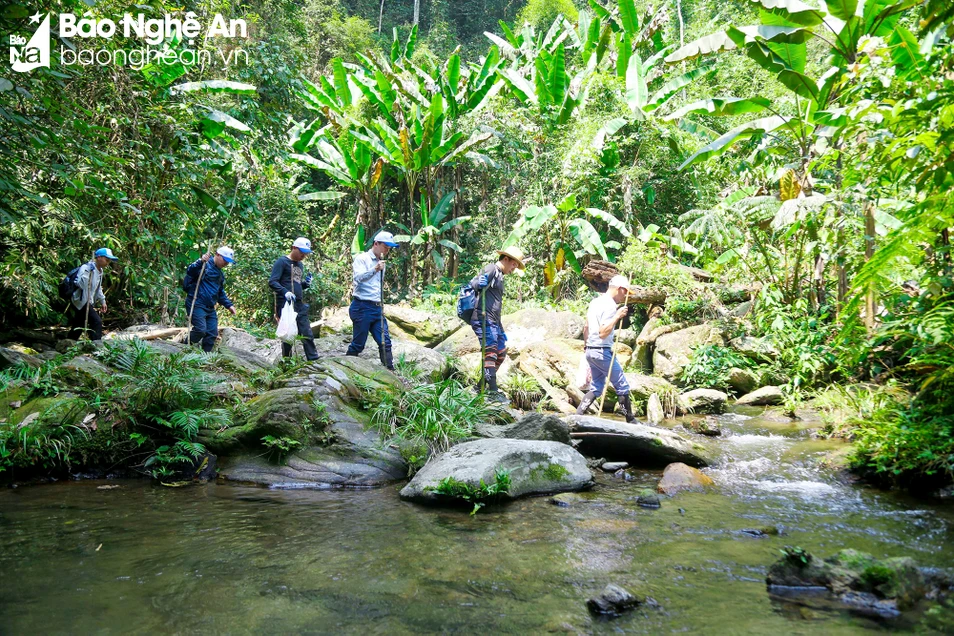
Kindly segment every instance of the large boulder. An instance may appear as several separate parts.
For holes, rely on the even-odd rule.
[[[580,316],[568,311],[557,312],[534,308],[522,310],[502,317],[502,323],[508,338],[508,350],[514,357],[530,345],[554,339],[580,340],[585,322]],[[455,358],[480,351],[480,343],[469,326],[459,330],[438,345],[436,349]]]
[[[226,327],[219,330],[220,339],[219,343],[221,347],[227,347],[233,350],[239,350],[258,357],[265,363],[269,365],[274,365],[278,363],[282,356],[281,342],[277,339],[256,337],[244,330],[230,327]]]
[[[755,406],[759,406],[778,405],[783,403],[784,399],[784,395],[780,386],[765,386],[741,397],[736,401],[736,405]]]
[[[31,367],[36,368],[40,367],[42,363],[40,359],[33,355],[17,351],[11,348],[4,347],[0,347],[0,370],[19,364],[24,364]]]
[[[734,367],[729,370],[728,381],[729,386],[736,395],[744,395],[753,391],[759,387],[759,376],[750,370]]]
[[[282,381],[280,387],[265,393],[247,403],[242,420],[225,431],[203,433],[200,438],[210,449],[232,455],[222,461],[220,476],[227,480],[277,487],[321,487],[336,486],[362,487],[382,485],[401,478],[407,474],[407,464],[397,452],[385,446],[378,432],[369,426],[368,416],[356,407],[367,390],[395,390],[402,386],[401,381],[375,361],[349,357],[328,357],[309,366],[300,374]],[[269,435],[276,438],[285,437],[296,441],[302,446],[279,464],[265,459],[262,438]]]
[[[657,491],[668,496],[672,496],[683,491],[703,491],[715,485],[712,479],[697,469],[682,463],[677,462],[667,466],[657,487]]]
[[[748,336],[740,336],[729,341],[729,346],[750,359],[760,362],[770,362],[774,360],[778,357],[779,353],[775,347],[767,338]]]
[[[453,368],[447,356],[434,350],[417,343],[392,338],[392,355],[396,364],[402,360],[413,365],[421,373],[421,377],[431,382],[438,381],[447,377]],[[315,343],[320,359],[344,356],[351,341],[351,336],[347,334],[337,334],[316,339]],[[357,357],[381,368],[379,349],[377,345],[370,337],[364,349]]]
[[[336,335],[348,334],[352,333],[353,327],[349,313],[349,307],[327,307],[322,310],[319,328],[321,337]]]
[[[527,495],[556,493],[581,490],[592,486],[593,480],[585,458],[570,446],[558,442],[503,439],[482,439],[457,445],[428,462],[401,491],[400,498],[425,503],[447,503],[449,498],[437,492],[439,484],[447,478],[472,489],[479,488],[481,483],[494,485],[498,472],[509,472],[510,488],[500,496],[511,499]]]
[[[710,389],[696,389],[681,394],[679,398],[679,403],[682,410],[689,412],[700,414],[705,414],[722,413],[725,409],[726,404],[728,400],[728,395],[721,391]]]
[[[70,389],[83,389],[91,391],[96,391],[102,388],[112,374],[112,370],[90,356],[86,355],[80,355],[55,368],[53,372],[54,378]]]
[[[869,554],[850,549],[842,550],[831,557],[823,560],[799,548],[786,548],[781,558],[769,568],[766,581],[770,591],[782,589],[787,597],[798,596],[800,588],[806,596],[817,595],[818,588],[825,588],[841,603],[852,609],[885,617],[897,617],[901,611],[913,609],[925,596],[938,594],[932,577],[926,577],[910,557],[898,557],[879,560]],[[940,581],[941,585],[948,586],[950,581]]]
[[[433,347],[464,326],[463,322],[455,316],[441,315],[414,309],[405,304],[385,305],[385,316],[389,323],[389,327],[397,334],[407,335],[405,339],[413,341],[428,347]]]
[[[528,413],[515,422],[503,425],[485,424],[478,424],[476,428],[479,435],[483,437],[547,441],[555,441],[570,445],[571,441],[568,424],[555,415],[540,413]]]
[[[653,367],[654,373],[670,381],[676,381],[689,363],[692,350],[700,346],[708,344],[724,345],[724,337],[721,330],[711,324],[705,323],[659,336],[656,341],[653,357]]]
[[[603,457],[610,460],[626,461],[635,466],[642,467],[662,467],[674,462],[680,462],[695,467],[704,467],[710,464],[704,453],[705,448],[669,430],[636,424],[630,424],[596,417],[572,415],[565,418],[570,426],[572,437],[580,440],[580,450],[592,457]]]

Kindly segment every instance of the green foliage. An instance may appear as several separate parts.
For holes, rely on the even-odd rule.
[[[809,552],[802,548],[797,546],[787,546],[779,551],[786,561],[786,562],[799,568],[807,567],[811,563],[812,556]]]
[[[303,445],[300,441],[285,436],[277,437],[267,435],[262,437],[261,442],[266,449],[270,457],[277,462],[281,462],[292,452]]]
[[[451,498],[462,500],[474,505],[471,511],[472,516],[488,503],[492,503],[508,493],[512,484],[509,471],[498,469],[495,473],[494,483],[486,484],[481,478],[479,485],[475,487],[449,476],[444,478],[433,490],[438,494]]]
[[[700,345],[691,352],[689,364],[684,368],[680,377],[681,383],[689,388],[708,388],[720,390],[726,390],[730,387],[728,381],[731,368],[747,368],[752,366],[748,359],[729,348],[718,345]]]
[[[534,410],[539,402],[544,398],[544,393],[538,382],[530,375],[517,371],[510,373],[500,387],[507,395],[511,403],[515,408],[523,410]]]
[[[546,30],[561,14],[572,22],[577,20],[579,13],[571,0],[528,0],[517,16],[515,26],[518,28],[526,23],[538,31]]]
[[[437,383],[418,386],[398,393],[385,393],[378,404],[374,406],[371,421],[382,433],[392,439],[409,440],[426,444],[432,452],[442,452],[454,444],[472,435],[474,424],[498,417],[501,411],[499,406],[485,402],[483,396],[475,394],[452,378]]]

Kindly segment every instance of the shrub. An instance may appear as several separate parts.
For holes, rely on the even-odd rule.
[[[538,382],[530,375],[520,372],[514,372],[509,374],[506,380],[502,383],[501,387],[508,396],[513,406],[516,408],[524,410],[533,410],[544,396],[544,393]]]
[[[714,345],[701,345],[692,351],[689,364],[683,369],[681,376],[682,383],[689,388],[708,388],[722,390],[727,390],[729,386],[728,382],[730,371],[733,367],[744,368],[751,366],[751,362],[746,358],[730,348]]]
[[[473,487],[450,476],[444,478],[433,491],[441,495],[462,500],[474,504],[470,514],[474,515],[489,502],[495,501],[502,495],[508,493],[512,484],[509,471],[498,469],[495,473],[494,483],[488,485],[481,479],[477,487]]]

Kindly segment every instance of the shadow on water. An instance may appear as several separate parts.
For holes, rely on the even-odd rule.
[[[770,598],[763,583],[766,571],[784,545],[797,545],[824,556],[848,546],[882,557],[908,555],[925,565],[954,568],[954,513],[951,509],[847,484],[817,465],[833,442],[813,440],[802,425],[737,414],[720,416],[724,437],[712,442],[718,460],[708,471],[718,484],[716,492],[666,498],[658,511],[639,508],[634,501],[641,488],[654,487],[661,471],[630,471],[626,480],[600,473],[597,488],[574,499],[569,507],[555,507],[545,498],[521,500],[468,516],[467,511],[426,508],[399,501],[396,487],[367,491],[268,490],[211,484],[173,490],[141,481],[83,482],[0,491],[0,633],[308,632],[315,633],[527,632],[558,631],[654,633],[676,631],[695,633],[851,634],[892,628],[821,604],[801,606]],[[584,602],[611,582],[656,599],[662,608],[641,610],[612,622],[593,621]],[[893,626],[929,632],[927,624]],[[760,533],[766,528],[778,529],[782,535]]]

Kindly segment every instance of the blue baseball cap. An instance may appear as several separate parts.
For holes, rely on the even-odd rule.
[[[110,248],[98,248],[94,253],[94,257],[105,257],[112,261],[118,260],[118,257],[114,256]]]
[[[396,248],[399,247],[399,243],[396,242],[392,233],[384,231],[381,231],[374,237],[373,242],[380,242],[392,248]]]
[[[302,253],[307,254],[312,253],[312,249],[311,241],[304,237],[299,237],[293,242],[293,246],[299,249]]]

